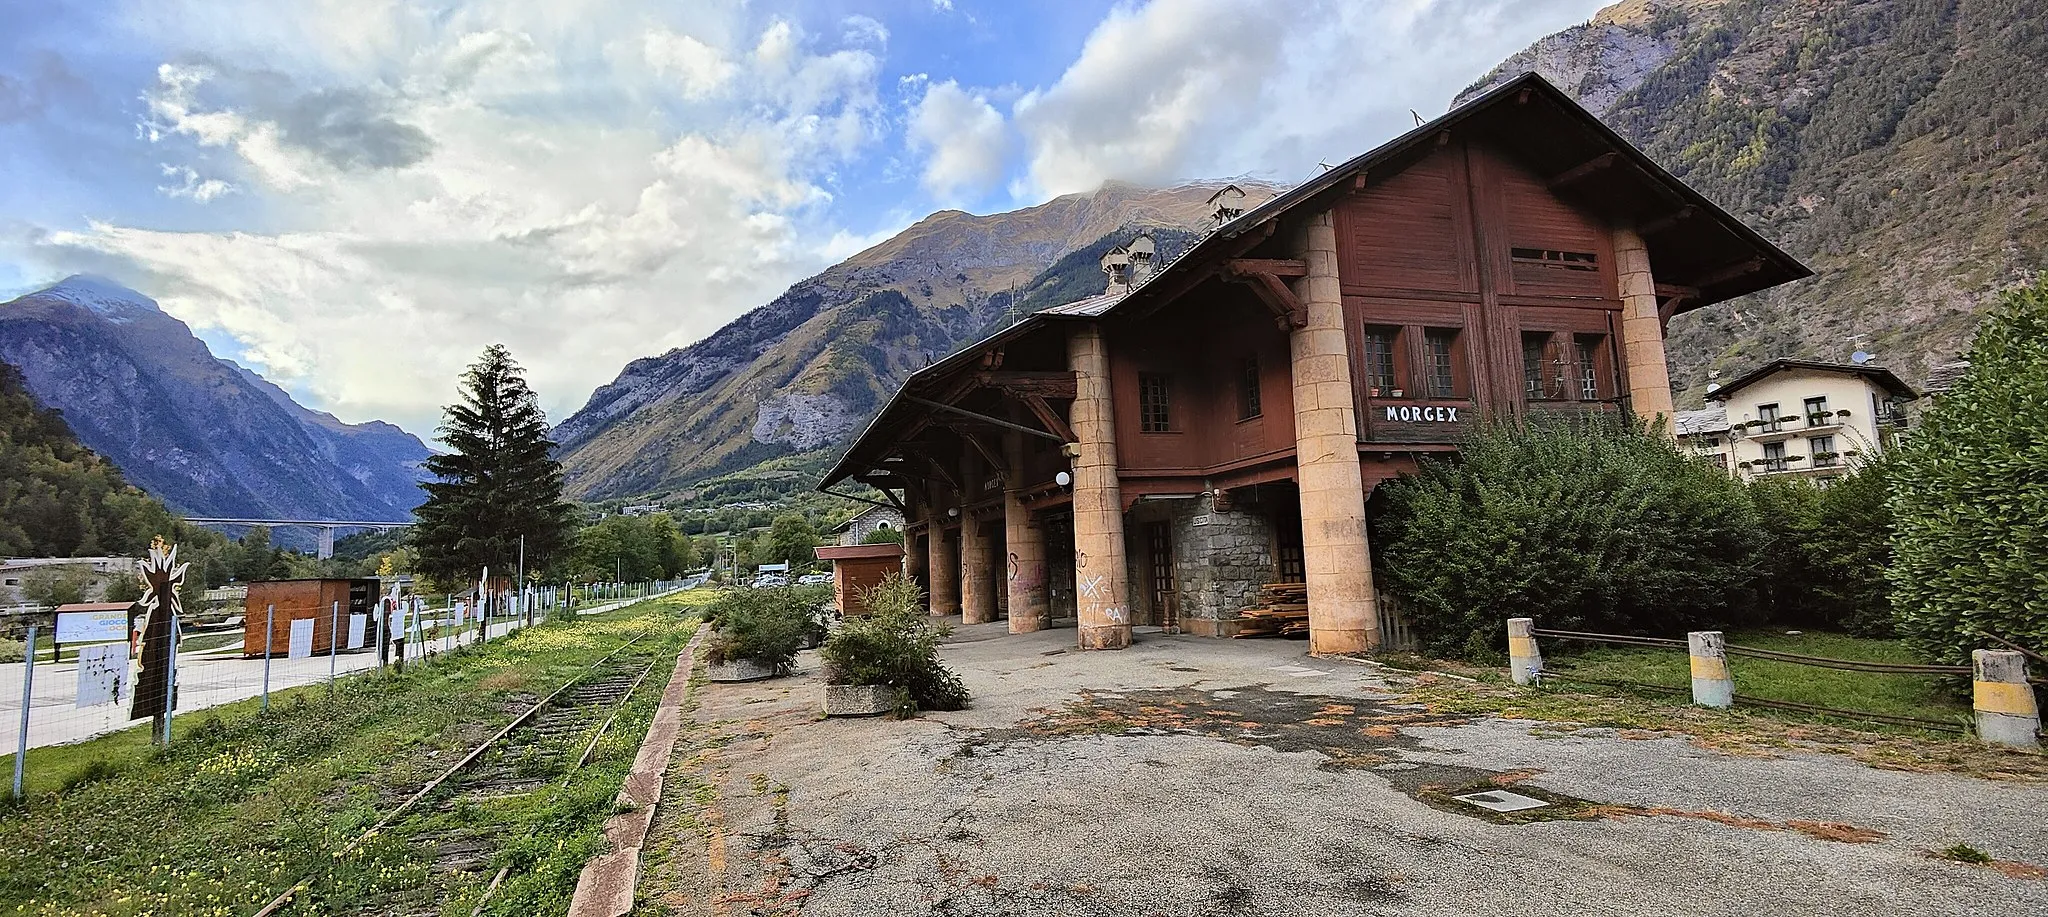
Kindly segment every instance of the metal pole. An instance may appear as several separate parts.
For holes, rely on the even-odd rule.
[[[262,689],[261,710],[267,712],[270,705],[270,684],[274,613],[274,605],[266,605],[266,619]]]
[[[162,740],[164,747],[168,748],[171,741],[176,694],[176,684],[178,667],[177,660],[180,627],[177,614],[173,614],[170,620],[168,666],[166,684],[165,711]]]
[[[18,750],[14,764],[12,789],[14,798],[20,800],[23,796],[25,761],[28,749],[35,649],[38,637],[38,625],[30,624],[27,630],[27,642],[28,650],[24,658],[24,682],[20,722]]]
[[[377,636],[375,650],[377,656],[379,671],[383,670],[387,663],[386,652],[387,636],[392,602],[388,599],[379,598],[379,614],[374,622],[377,629]]]
[[[339,601],[331,602],[330,645],[330,673],[327,696],[332,700],[338,659],[338,648],[340,641],[340,634],[338,630],[338,617]]]
[[[517,573],[519,590],[519,603],[518,614],[527,624],[531,624],[527,606],[526,593],[526,581],[524,575],[524,553],[525,537],[522,533],[519,537],[519,549]]]

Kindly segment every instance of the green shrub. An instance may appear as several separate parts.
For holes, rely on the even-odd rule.
[[[23,662],[26,650],[26,644],[24,640],[0,637],[0,664]]]
[[[880,544],[887,543],[904,544],[904,534],[902,530],[894,527],[883,526],[870,531],[863,539],[862,544]]]
[[[905,714],[920,710],[957,710],[965,706],[970,695],[959,677],[938,659],[937,648],[950,629],[932,623],[924,608],[920,587],[898,573],[891,573],[876,585],[860,593],[869,615],[849,617],[831,634],[821,653],[827,664],[826,678],[830,684],[891,686],[900,690],[906,699]]]
[[[1664,635],[1749,621],[1755,614],[1754,585],[1762,542],[1756,511],[1741,485],[1699,459],[1685,455],[1661,432],[1630,417],[1485,423],[1468,435],[1456,459],[1425,460],[1419,472],[1382,485],[1372,515],[1380,582],[1401,599],[1428,652],[1473,658],[1497,657],[1504,647],[1504,620],[1532,616],[1545,628]]]
[[[743,658],[771,668],[778,674],[785,674],[793,667],[796,654],[819,627],[818,610],[829,590],[822,587],[785,587],[734,590],[725,594],[706,607],[706,620],[717,628],[707,647],[707,660],[713,665]]]
[[[1895,517],[1897,562],[1889,569],[1898,632],[1925,657],[1941,663],[1967,664],[1971,649],[1993,647],[1991,635],[2032,648],[2048,649],[2048,279],[2008,293],[1986,317],[1968,355],[1970,368],[1898,450],[1890,507]]]

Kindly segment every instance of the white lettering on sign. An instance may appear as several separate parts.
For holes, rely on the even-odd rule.
[[[1451,423],[1459,422],[1458,412],[1460,408],[1453,406],[1389,406],[1385,408],[1386,420],[1402,422],[1428,422]]]

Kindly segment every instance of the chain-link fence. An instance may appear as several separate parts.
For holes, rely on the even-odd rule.
[[[147,723],[151,742],[175,741],[181,716],[227,704],[250,701],[267,710],[278,696],[297,690],[331,690],[336,679],[389,667],[430,663],[435,656],[562,616],[593,614],[702,583],[702,576],[683,580],[543,586],[486,597],[387,595],[368,601],[336,601],[286,608],[270,603],[214,624],[199,624],[200,616],[173,617],[165,677],[143,672],[144,647],[133,611],[119,604],[82,611],[27,612],[14,617],[21,647],[20,660],[0,663],[0,728],[8,729],[0,774],[12,773],[11,791],[19,797],[34,761],[29,749],[74,743]]]

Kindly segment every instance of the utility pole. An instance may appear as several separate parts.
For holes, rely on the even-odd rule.
[[[526,597],[526,581],[524,575],[524,553],[525,537],[522,533],[519,537],[519,547],[517,572],[518,580],[517,587],[519,591],[519,604],[518,613],[525,625],[532,625]]]

